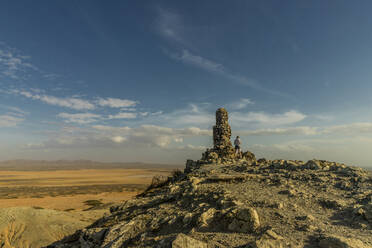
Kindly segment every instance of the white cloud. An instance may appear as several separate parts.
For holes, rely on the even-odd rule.
[[[352,135],[361,134],[372,134],[372,122],[357,122],[359,123],[354,123],[342,125],[338,125],[322,127],[300,126],[296,127],[278,128],[273,128],[250,130],[245,130],[235,131],[242,135],[262,136],[281,135],[304,135],[308,136],[315,135],[324,135],[343,136],[343,137]],[[324,139],[326,140],[320,139],[326,142],[332,142],[328,139]],[[319,142],[319,139],[316,141]],[[314,139],[311,140],[315,141]]]
[[[13,116],[25,117],[24,116],[29,114],[29,112],[23,110],[17,107],[13,106],[4,105],[0,104],[0,108],[6,109],[7,110],[12,112],[6,113]]]
[[[72,123],[85,124],[95,122],[100,119],[101,119],[101,116],[97,114],[89,113],[78,113],[74,114],[66,113],[59,113],[57,116],[64,119],[66,123]]]
[[[133,119],[137,117],[137,114],[132,112],[121,112],[115,115],[109,115],[108,119]]]
[[[356,122],[358,123],[353,123],[349,124],[332,126],[325,128],[324,129],[322,133],[327,134],[340,134],[349,135],[357,133],[372,133],[372,123],[370,122]]]
[[[112,141],[116,143],[121,143],[127,140],[125,137],[119,136],[115,136],[111,138]]]
[[[182,127],[187,126],[208,126],[214,124],[214,115],[210,113],[202,106],[194,104],[189,104],[186,108],[177,110],[169,113],[165,113],[161,115],[162,123],[166,123],[170,126]]]
[[[47,73],[41,76],[44,76],[42,77],[48,80],[54,80],[60,77],[61,77],[61,75],[54,73]]]
[[[215,73],[224,77],[235,83],[253,88],[254,89],[268,93],[274,95],[283,96],[288,97],[288,94],[274,90],[263,87],[260,83],[255,80],[245,76],[229,71],[224,65],[196,54],[192,54],[189,50],[183,49],[181,53],[176,53],[166,52],[167,55],[176,60],[196,67],[209,72]]]
[[[14,90],[13,92],[26,97],[34,100],[38,100],[48,104],[63,107],[65,107],[77,110],[81,110],[86,109],[91,110],[95,108],[95,105],[90,102],[90,101],[74,97],[64,98],[57,97],[38,93],[35,93],[30,91],[20,90],[22,91],[17,90]]]
[[[3,127],[12,127],[16,126],[20,123],[24,121],[24,119],[22,118],[10,115],[0,115],[0,128]]]
[[[134,147],[147,147],[170,148],[176,148],[183,141],[185,137],[198,137],[202,135],[209,135],[212,133],[208,130],[203,130],[195,127],[178,129],[161,126],[151,125],[144,125],[132,128],[126,126],[118,127],[102,125],[94,125],[94,126],[82,128],[73,128],[61,129],[54,132],[48,132],[46,133],[50,138],[41,144],[35,144],[32,146],[28,146],[28,148],[33,149],[45,147],[51,148],[77,147],[82,148],[97,147],[126,146],[133,148]],[[81,114],[77,115],[62,113],[60,115],[65,117],[68,121],[85,123],[91,116]]]
[[[228,108],[236,110],[244,109],[245,108],[249,105],[251,105],[255,103],[251,100],[247,98],[242,98],[237,101],[231,103],[227,105]]]
[[[330,115],[324,115],[321,114],[317,115],[310,116],[312,117],[322,121],[330,121],[334,120],[334,117]]]
[[[39,70],[35,66],[28,62],[29,57],[21,55],[16,49],[5,46],[4,43],[0,43],[0,75],[11,78],[12,79],[22,79],[25,75],[28,70],[34,70],[38,71]]]
[[[139,103],[136,101],[124,99],[114,98],[99,98],[97,102],[99,106],[107,106],[113,108],[124,108],[133,107],[137,105]]]
[[[184,49],[181,54],[170,54],[171,57],[177,60],[179,60],[183,62],[200,68],[208,71],[221,73],[225,73],[225,69],[223,65],[197,55],[191,54],[188,50]]]
[[[295,123],[304,120],[306,117],[306,115],[297,111],[293,110],[286,112],[282,114],[271,114],[263,112],[250,112],[246,113],[236,112],[231,113],[231,122],[240,125],[247,123],[253,123],[264,124],[272,126],[275,126]]]
[[[155,23],[158,33],[168,40],[177,44],[177,47],[183,47],[179,53],[172,53],[165,50],[165,53],[169,56],[174,59],[210,72],[216,73],[238,84],[244,85],[249,87],[275,95],[288,96],[287,94],[273,90],[267,89],[261,85],[255,80],[239,74],[231,72],[222,64],[193,53],[184,47],[193,47],[193,42],[190,42],[190,35],[189,30],[193,30],[193,27],[187,27],[184,23],[180,15],[174,12],[162,8],[158,8],[158,16]]]
[[[158,13],[158,17],[155,21],[155,26],[159,34],[163,36],[165,38],[171,41],[175,41],[179,43],[184,44],[185,42],[182,36],[183,36],[184,28],[185,30],[184,25],[181,19],[181,16],[174,12],[169,11],[162,8],[157,9]]]

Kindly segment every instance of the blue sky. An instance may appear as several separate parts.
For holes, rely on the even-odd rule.
[[[258,157],[296,159],[320,158],[364,166],[372,166],[372,157],[369,152],[372,145],[372,45],[372,18],[370,14],[372,3],[367,1],[147,1],[1,1],[0,9],[0,160],[21,158],[30,159],[88,159],[104,161],[131,161],[183,163],[187,157],[197,159],[205,148],[212,145],[211,131],[214,121],[214,111],[221,106],[228,108],[233,134],[243,137],[243,147],[256,153]]]

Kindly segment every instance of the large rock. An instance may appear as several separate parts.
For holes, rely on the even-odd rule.
[[[172,243],[172,248],[206,248],[208,247],[207,243],[197,240],[182,233],[179,233],[176,238]]]
[[[205,228],[209,226],[212,222],[214,218],[216,213],[216,209],[212,208],[209,209],[200,215],[199,220],[199,226],[203,228]]]
[[[228,230],[236,232],[240,232],[247,233],[256,231],[260,226],[259,216],[258,215],[257,211],[253,208],[244,208],[240,209],[235,209],[231,214],[232,220],[230,224],[228,226]]]
[[[316,170],[321,169],[321,166],[319,161],[317,160],[309,160],[303,167],[306,169]]]

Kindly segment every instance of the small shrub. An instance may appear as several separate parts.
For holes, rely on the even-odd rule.
[[[34,206],[31,208],[38,209],[45,209],[42,207],[38,206]]]

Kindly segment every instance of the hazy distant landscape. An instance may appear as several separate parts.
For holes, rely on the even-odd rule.
[[[185,165],[181,164],[160,164],[154,163],[128,162],[124,163],[116,162],[108,163],[88,160],[28,160],[18,159],[20,160],[12,160],[0,161],[0,171],[12,170],[21,171],[26,171],[59,170],[70,170],[93,169],[134,169],[167,168],[172,169],[177,168],[181,168]]]

